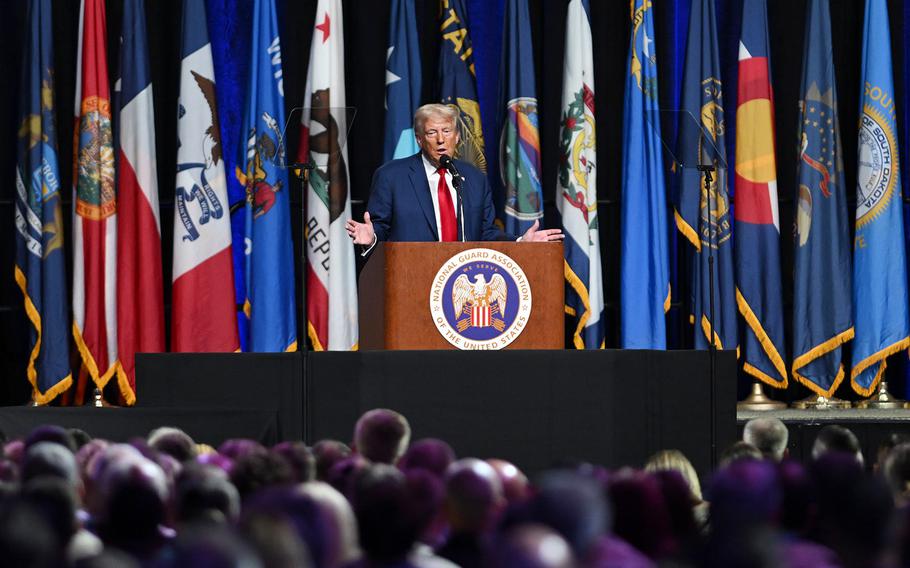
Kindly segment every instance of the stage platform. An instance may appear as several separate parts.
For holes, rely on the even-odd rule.
[[[414,439],[437,436],[451,443],[459,456],[503,457],[532,473],[557,464],[583,460],[608,466],[641,465],[652,452],[668,447],[683,450],[703,475],[710,470],[717,454],[736,439],[735,386],[735,354],[718,353],[716,381],[711,385],[707,352],[681,351],[510,351],[490,352],[421,351],[288,354],[170,354],[140,355],[137,359],[137,406],[133,408],[0,408],[0,428],[11,437],[21,436],[40,423],[53,423],[86,429],[92,435],[120,441],[143,435],[158,425],[180,426],[199,441],[215,445],[231,437],[250,437],[270,444],[280,440],[304,438],[309,444],[325,437],[349,441],[357,416],[373,407],[388,407],[402,412],[411,422]]]

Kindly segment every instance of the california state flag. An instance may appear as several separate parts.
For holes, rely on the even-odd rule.
[[[117,244],[117,330],[119,359],[118,384],[123,398],[127,404],[135,403],[135,354],[141,352],[160,352],[165,350],[163,306],[161,246],[152,87],[146,33],[144,0],[124,0],[120,77],[118,81],[119,99],[118,211],[119,217]]]
[[[178,146],[174,220],[172,326],[171,350],[177,352],[231,352],[239,349],[233,269],[231,253],[231,231],[225,172],[217,109],[213,62],[206,24],[205,2],[185,1],[183,18],[182,56],[178,113]]]
[[[349,126],[345,110],[344,61],[341,0],[319,0],[310,54],[302,121],[300,162],[310,161],[316,166],[311,175],[306,203],[307,243],[307,298],[308,334],[315,350],[347,350],[358,349],[358,323],[354,249],[344,227],[345,221],[351,218],[348,168],[345,141]]]
[[[97,387],[103,389],[117,369],[116,277],[117,227],[114,155],[109,83],[106,56],[106,24],[104,0],[81,0],[75,109],[73,241],[74,245],[73,272],[73,335],[82,360],[82,367]]]

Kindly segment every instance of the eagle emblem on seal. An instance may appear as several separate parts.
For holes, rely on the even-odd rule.
[[[507,284],[501,274],[493,274],[489,282],[485,278],[483,274],[475,274],[473,284],[466,274],[462,274],[455,279],[452,290],[452,303],[456,319],[456,327],[460,333],[469,327],[492,327],[501,332],[505,327],[505,322],[503,318],[506,308],[507,296]]]

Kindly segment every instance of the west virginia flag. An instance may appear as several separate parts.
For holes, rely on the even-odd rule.
[[[625,90],[622,195],[621,256],[621,347],[636,349],[666,349],[666,326],[665,315],[670,302],[669,267],[667,235],[667,201],[659,120],[654,119],[658,114],[658,78],[652,1],[637,0],[632,4],[631,21],[632,29],[629,50]]]
[[[681,100],[682,106],[677,144],[677,156],[687,156],[685,167],[678,170],[675,219],[677,227],[689,243],[691,311],[695,330],[694,344],[697,349],[706,349],[712,341],[718,349],[733,349],[737,347],[736,308],[733,272],[732,223],[725,165],[724,119],[714,0],[694,0],[691,7]],[[694,166],[711,163],[716,169],[707,190],[705,174]],[[712,314],[710,255],[714,257],[714,273],[713,322]]]
[[[39,404],[47,404],[71,386],[72,380],[69,361],[68,320],[69,315],[65,279],[63,217],[61,210],[60,187],[56,133],[51,0],[30,0],[28,6],[28,25],[23,60],[17,145],[15,217],[16,235],[16,254],[15,279],[23,293],[26,314],[31,324],[29,331],[30,355],[26,375],[32,387],[32,400]]]
[[[297,333],[295,313],[294,264],[290,219],[289,187],[288,170],[278,165],[286,163],[284,133],[285,115],[284,106],[281,49],[274,0],[254,0],[249,75],[243,126],[246,142],[243,156],[238,160],[246,169],[237,176],[246,187],[246,299],[244,310],[249,320],[248,350],[255,352],[295,351],[297,347]]]
[[[390,34],[387,56],[386,79],[386,117],[383,162],[416,154],[419,150],[413,130],[413,116],[420,103],[421,84],[422,80],[421,63],[416,23],[414,0],[393,0],[391,10]]]
[[[806,26],[799,135],[798,179],[794,267],[793,352],[792,374],[794,378],[818,395],[831,396],[842,381],[844,373],[841,357],[841,345],[853,338],[854,330],[851,321],[851,265],[840,137],[837,115],[837,101],[831,37],[830,14],[827,0],[810,0]]]
[[[904,242],[902,203],[894,87],[892,72],[887,4],[885,0],[866,0],[863,45],[862,92],[859,129],[856,228],[854,243],[854,266],[853,311],[855,330],[851,379],[854,390],[865,396],[871,395],[882,378],[888,356],[910,346],[910,322]]]
[[[440,0],[440,26],[441,34],[439,68],[439,96],[442,103],[458,106],[460,113],[459,123],[460,141],[456,150],[456,157],[471,163],[483,172],[486,173],[486,161],[480,111],[476,87],[472,45],[468,35],[467,14],[463,0]]]
[[[784,332],[779,245],[780,231],[776,174],[773,95],[770,78],[770,53],[765,0],[744,0],[739,58],[734,207],[737,292],[736,297],[739,310],[745,322],[741,357],[746,372],[772,386],[787,388],[787,373],[784,358]]]
[[[596,134],[594,108],[594,76],[590,8],[587,0],[571,0],[568,7],[559,146],[560,153],[556,203],[561,216],[565,239],[566,312],[574,323],[573,344],[577,349],[596,349],[604,347],[603,284],[599,239],[599,220],[597,210],[596,173]]]

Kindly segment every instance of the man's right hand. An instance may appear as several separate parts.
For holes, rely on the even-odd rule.
[[[364,223],[359,223],[351,219],[346,222],[346,229],[354,244],[368,246],[373,244],[376,237],[374,231],[370,218],[369,212],[365,212],[364,217]]]

